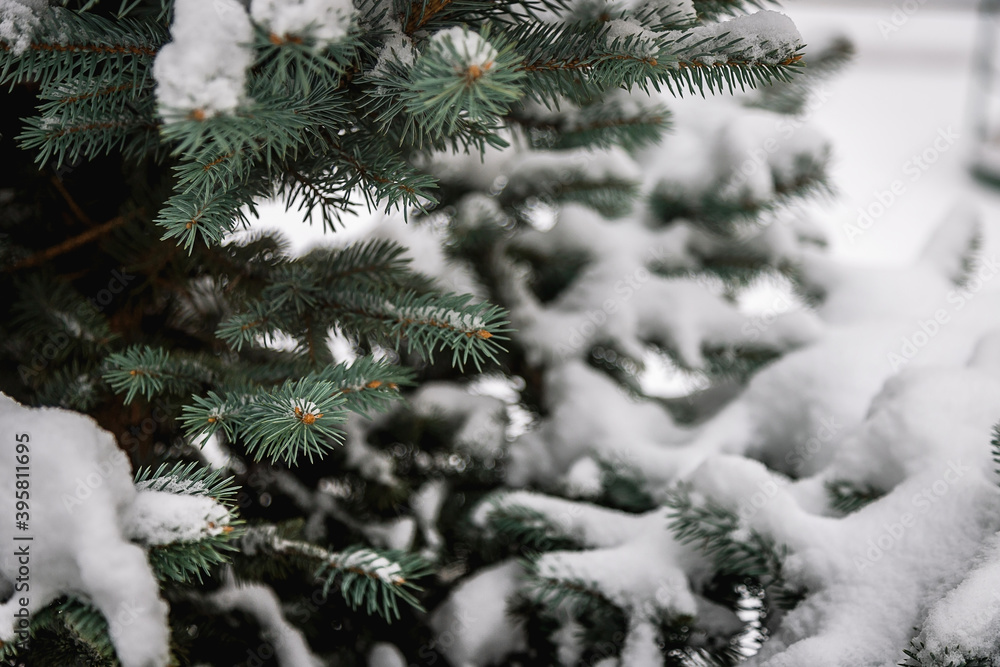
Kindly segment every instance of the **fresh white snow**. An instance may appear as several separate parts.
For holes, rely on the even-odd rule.
[[[82,596],[110,620],[128,617],[128,622],[109,623],[112,642],[123,667],[165,667],[168,663],[167,604],[159,597],[159,587],[141,547],[131,542],[132,510],[141,495],[132,484],[130,464],[110,433],[102,429],[89,417],[61,409],[24,407],[0,393],[0,435],[9,451],[0,461],[0,510],[8,523],[2,531],[7,537],[32,537],[23,544],[30,553],[27,563],[20,561],[12,541],[0,552],[0,574],[11,583],[20,575],[29,588],[25,589],[28,613],[32,616],[59,596],[70,594]],[[16,443],[28,445],[30,509],[26,530],[15,530]],[[22,596],[16,595],[0,605],[0,641],[14,640],[15,618]]]
[[[233,112],[244,100],[246,71],[254,58],[249,44],[252,39],[252,27],[245,9],[237,0],[177,0],[174,6],[174,21],[171,27],[171,41],[161,48],[154,63],[153,72],[157,83],[156,94],[161,112],[167,120],[191,114],[201,117]]]
[[[22,54],[29,46],[33,35],[39,24],[39,13],[45,11],[48,3],[41,0],[0,0],[0,40],[10,45],[15,54]]]
[[[253,20],[266,28],[280,39],[308,36],[316,41],[319,47],[324,48],[342,39],[348,32],[355,11],[351,0],[251,0],[250,13]]]

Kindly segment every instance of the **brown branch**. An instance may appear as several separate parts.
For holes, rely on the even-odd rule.
[[[137,124],[132,122],[112,121],[103,121],[71,126],[57,130],[48,134],[48,138],[54,138],[85,131],[100,130],[116,128],[128,128]],[[144,125],[150,127],[156,127],[151,123],[140,123],[137,125]]]
[[[373,173],[360,162],[343,149],[337,148],[337,151],[342,159],[353,167],[363,178],[385,185],[392,185],[396,188],[408,193],[412,195],[416,195],[416,189],[401,183],[393,181],[377,174]]]
[[[406,34],[411,35],[418,30],[427,24],[432,18],[446,7],[451,4],[452,0],[428,0],[425,2],[422,0],[414,0],[411,5],[409,16],[404,29]]]
[[[474,336],[483,340],[492,338],[493,334],[485,329],[467,329],[445,322],[431,318],[419,319],[387,314],[382,312],[375,312],[358,307],[351,307],[335,302],[325,302],[326,307],[353,315],[391,323],[397,323],[407,326],[431,326],[457,333],[461,333],[470,338]]]
[[[306,332],[306,340],[308,348],[308,356],[311,364],[316,364],[316,352],[313,338],[314,336],[311,315],[307,312],[305,316]]]
[[[349,200],[326,195],[316,183],[292,167],[288,166],[288,173],[297,181],[308,188],[318,199],[324,206],[343,206],[349,203]],[[357,170],[364,175],[361,168]]]
[[[34,51],[79,52],[105,54],[124,54],[150,56],[156,55],[158,49],[150,47],[127,45],[75,44],[51,44],[32,42],[27,48]],[[9,51],[13,48],[9,43],[0,41],[0,50]]]
[[[646,124],[661,124],[664,120],[662,116],[656,115],[647,117],[621,118],[608,119],[574,126],[564,127],[554,123],[510,114],[506,116],[507,120],[525,128],[560,132],[565,134],[598,130],[616,127],[628,127]]]
[[[679,61],[677,64],[677,69],[716,67],[751,67],[774,66],[790,66],[802,60],[803,56],[799,54],[784,60],[774,65],[768,65],[764,63],[746,60],[730,60],[723,62],[708,64],[694,60],[690,61]]]
[[[93,227],[94,223],[78,204],[65,187],[62,181],[57,174],[51,174],[50,180],[64,200],[77,220],[89,227]]]
[[[547,61],[536,61],[520,66],[517,71],[583,71],[591,69],[605,60],[631,60],[641,62],[654,68],[659,64],[655,58],[643,58],[638,56],[623,54],[599,56],[588,60],[576,58],[569,60],[552,59]],[[677,61],[676,69],[720,67],[760,67],[769,66],[761,62],[730,60],[725,62],[708,64],[696,61]],[[804,57],[800,54],[786,59],[772,66],[790,66],[800,61]]]
[[[221,155],[203,166],[203,171],[210,171],[214,167],[226,160],[234,156],[234,152],[231,151]]]
[[[133,83],[127,83],[121,85],[111,86],[95,91],[80,94],[60,99],[59,104],[68,104],[77,102],[82,100],[105,95],[109,95],[117,92],[121,92],[135,87]]]
[[[608,60],[626,60],[637,61],[653,67],[657,66],[657,60],[653,58],[645,58],[633,55],[623,54],[597,56],[593,59],[585,60],[577,58],[566,60],[551,59],[547,61],[537,61],[520,66],[516,71],[581,71],[591,69],[602,62]]]
[[[53,258],[73,250],[102,236],[125,223],[127,219],[121,215],[102,224],[87,230],[56,245],[34,254],[15,264],[6,270],[7,272],[36,266]]]

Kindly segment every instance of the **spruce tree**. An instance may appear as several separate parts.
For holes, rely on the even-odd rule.
[[[800,112],[806,98],[802,41],[788,19],[749,0],[672,0],[654,3],[286,1],[199,0],[47,3],[0,0],[0,81],[5,85],[2,128],[2,363],[4,444],[32,431],[31,455],[52,482],[35,481],[37,522],[73,516],[86,542],[88,576],[39,571],[26,639],[14,634],[17,594],[3,603],[3,658],[29,665],[282,664],[459,663],[555,664],[620,659],[623,664],[710,664],[738,659],[735,641],[754,631],[732,622],[733,611],[794,602],[799,592],[782,577],[783,546],[753,530],[742,548],[727,537],[732,514],[669,482],[688,471],[669,463],[643,469],[647,436],[680,442],[763,364],[816,337],[813,318],[793,311],[763,325],[739,312],[737,296],[762,275],[802,285],[799,250],[817,240],[797,216],[781,221],[787,203],[825,189],[826,144],[799,136],[758,157],[735,149],[732,135]],[[547,555],[619,549],[623,569],[657,560],[664,582],[685,578],[673,564],[674,537],[702,543],[722,564],[691,608],[685,586],[642,589],[641,578],[610,591]],[[395,213],[391,228],[367,240],[292,256],[279,234],[233,235],[269,196],[333,233],[363,207]],[[461,616],[462,589],[497,576],[519,582],[510,608],[524,624],[523,641],[465,654],[490,629]],[[676,401],[645,395],[637,372],[653,347],[709,389]],[[397,236],[441,248],[470,294],[414,269]],[[667,151],[660,142],[671,125],[670,99],[687,96],[677,136],[699,140]],[[141,546],[150,580],[114,569],[130,546]],[[839,42],[807,59],[818,74],[840,63],[849,49]],[[150,603],[132,611],[109,591],[116,578]],[[600,514],[621,525],[615,536],[588,534],[584,519]],[[101,572],[101,538],[88,530],[103,524],[117,547]],[[699,98],[760,88],[737,105]],[[106,431],[128,455],[131,471],[120,468]],[[482,609],[505,611],[502,589]],[[504,490],[527,485],[564,498]],[[16,566],[0,560],[12,589]]]

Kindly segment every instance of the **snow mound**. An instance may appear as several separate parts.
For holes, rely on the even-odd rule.
[[[86,416],[60,409],[24,407],[0,393],[0,436],[11,452],[0,461],[0,515],[6,523],[4,533],[9,538],[27,537],[31,540],[10,542],[0,553],[0,574],[11,583],[21,576],[28,587],[0,606],[0,641],[13,641],[22,598],[29,616],[64,594],[83,595],[108,619],[129,618],[128,623],[109,622],[111,638],[123,667],[166,667],[169,659],[167,605],[159,596],[159,587],[142,549],[129,541],[127,530],[131,511],[140,496],[132,483],[129,462],[111,435]],[[26,529],[14,531],[16,474],[20,465],[29,467],[29,508]],[[22,455],[19,445],[26,445],[21,462],[13,454]],[[20,557],[11,543],[22,549]],[[27,562],[27,576],[20,567]]]
[[[246,72],[252,61],[253,55],[250,45],[253,33],[249,17],[241,4],[235,0],[177,0],[174,6],[174,21],[171,27],[171,42],[162,47],[154,62],[153,71],[157,83],[156,94],[161,111],[167,120],[189,114],[201,117],[233,112],[244,100]]]

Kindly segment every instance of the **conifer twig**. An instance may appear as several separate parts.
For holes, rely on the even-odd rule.
[[[50,177],[50,181],[62,197],[73,214],[76,219],[89,227],[93,227],[94,223],[78,204],[66,188],[62,181],[57,174],[53,173]]]
[[[58,256],[75,249],[100,237],[117,227],[123,225],[126,221],[125,216],[118,216],[102,224],[87,230],[56,245],[34,254],[24,259],[7,269],[8,272],[36,266]]]
[[[433,17],[450,4],[452,0],[415,0],[411,5],[409,17],[405,26],[405,30],[406,34],[411,35],[429,22]]]

